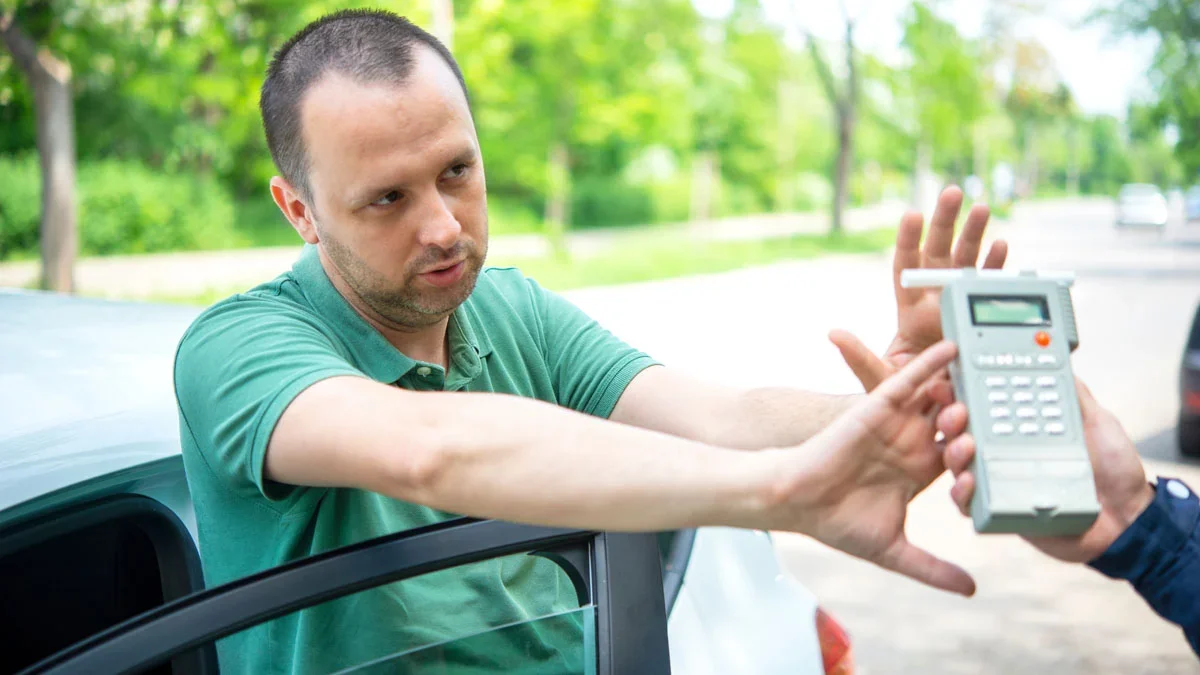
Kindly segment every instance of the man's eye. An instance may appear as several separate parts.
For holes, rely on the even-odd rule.
[[[449,178],[458,178],[464,175],[469,167],[465,164],[459,164],[447,169],[445,175]]]
[[[400,196],[399,191],[391,191],[371,204],[375,206],[384,206],[389,205],[399,200]]]

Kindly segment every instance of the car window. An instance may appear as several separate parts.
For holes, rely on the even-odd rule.
[[[346,595],[240,631],[215,642],[221,673],[248,675],[281,666],[288,672],[321,674],[342,672],[427,674],[489,672],[578,675],[586,672],[583,666],[586,639],[584,615],[595,608],[590,604],[580,604],[573,582],[559,566],[547,558],[521,553],[450,568]]]
[[[692,547],[696,534],[696,529],[665,531],[657,533],[657,538],[664,592],[664,598],[668,611],[672,608],[681,588],[683,579],[692,551]]]
[[[594,606],[589,605],[578,609],[510,624],[453,640],[398,653],[378,660],[337,671],[337,675],[378,675],[400,673],[467,673],[456,657],[461,654],[489,655],[505,653],[512,654],[513,658],[475,669],[469,672],[503,672],[517,675],[551,673],[595,675],[596,671]],[[580,637],[559,653],[560,658],[549,661],[532,657],[541,647],[536,636],[542,634],[575,634]]]
[[[145,613],[50,656],[27,671],[32,674],[85,675],[100,672],[145,673],[181,655],[203,649],[217,658],[171,672],[192,674],[398,672],[416,675],[470,675],[474,673],[648,675],[670,672],[665,606],[658,547],[654,535],[582,531],[462,518],[391,535],[315,555],[198,592]],[[496,584],[515,592],[495,595]],[[536,590],[518,597],[515,589]]]

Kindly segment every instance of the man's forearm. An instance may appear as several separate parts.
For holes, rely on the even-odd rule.
[[[760,388],[745,391],[727,413],[723,415],[713,438],[714,443],[723,447],[758,450],[766,448],[795,446],[803,443],[830,424],[837,417],[860,399],[862,395],[831,395],[786,388]]]
[[[773,466],[777,458],[731,450],[596,418],[540,401],[513,396],[478,393],[414,393],[350,377],[330,379],[310,387],[291,403],[277,425],[266,454],[265,471],[269,479],[293,485],[355,487],[465,515],[578,528],[653,531],[705,524],[763,528],[762,503],[772,495],[780,472]]]
[[[630,531],[651,531],[703,525],[757,526],[773,476],[766,459],[595,418],[541,402],[501,395],[451,394],[460,400],[437,406],[445,417],[431,420],[437,442],[435,467],[414,500],[453,512],[550,525]]]

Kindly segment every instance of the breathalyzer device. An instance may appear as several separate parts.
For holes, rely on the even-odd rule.
[[[1074,276],[1069,273],[963,269],[905,269],[901,275],[902,288],[941,287],[941,321],[944,337],[956,343],[959,353],[949,369],[957,399],[966,404],[976,449],[972,469],[977,484],[969,507],[976,532],[1009,533],[1037,536],[1082,534],[1100,514],[1094,479],[1083,435],[1081,413],[1069,356],[1079,344],[1070,291]]]

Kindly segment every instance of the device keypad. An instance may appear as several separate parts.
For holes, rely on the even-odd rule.
[[[1045,374],[1045,370],[1057,368],[1061,361],[1055,356],[1048,354],[992,354],[977,357],[977,365],[990,369],[1033,370],[1028,374],[987,374],[983,380],[991,406],[985,426],[989,428],[993,436],[1049,437],[1065,435],[1066,431],[1061,404],[1063,396],[1060,390],[1063,380],[1055,375]]]

